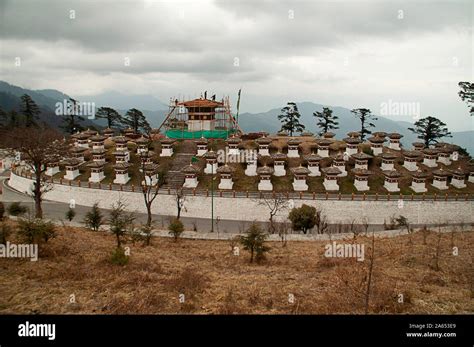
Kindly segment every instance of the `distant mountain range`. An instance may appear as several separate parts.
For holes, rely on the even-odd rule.
[[[316,111],[322,111],[322,107],[329,107],[333,110],[333,114],[339,116],[339,129],[333,131],[339,139],[345,138],[348,132],[360,129],[360,124],[350,111],[349,109],[341,107],[317,104],[310,102],[302,102],[297,104],[301,116],[300,121],[305,125],[306,130],[316,134],[319,131],[316,126],[316,119],[312,113]],[[247,132],[266,130],[271,133],[279,131],[281,124],[276,117],[281,113],[281,108],[276,108],[263,113],[244,113],[239,116],[239,123],[243,130]],[[379,119],[373,123],[377,126],[371,130],[375,131],[397,132],[403,135],[402,144],[407,147],[411,148],[411,143],[417,141],[416,135],[407,129],[414,124],[404,121],[394,121],[381,116],[375,116]],[[461,132],[452,132],[453,137],[443,139],[447,142],[456,144],[467,149],[469,153],[474,154],[474,131],[465,131]]]
[[[63,102],[64,99],[69,99],[69,96],[58,91],[49,89],[45,90],[31,90],[12,85],[0,80],[0,107],[5,111],[9,111],[14,110],[20,112],[21,96],[28,93],[39,107],[41,112],[40,121],[45,123],[50,126],[59,129],[63,123],[63,119],[55,114],[55,106],[57,102]],[[86,118],[81,124],[85,127],[89,127],[97,125]]]
[[[141,110],[146,116],[152,127],[159,127],[168,113],[168,106],[157,98],[150,95],[127,95],[115,92],[107,92],[94,96],[73,97],[80,101],[94,102],[97,108],[104,106],[115,108],[119,113],[123,114],[129,109],[134,107]],[[41,119],[51,126],[58,128],[62,122],[62,118],[55,115],[55,104],[69,98],[69,96],[59,91],[51,89],[37,90],[29,90],[0,81],[0,107],[7,111],[12,109],[19,110],[20,98],[22,94],[29,94],[40,107],[42,111]],[[349,131],[358,130],[360,126],[359,122],[352,114],[349,109],[337,106],[323,105],[310,102],[297,103],[301,116],[301,123],[305,125],[307,131],[317,133],[316,122],[313,112],[321,111],[323,107],[330,107],[339,118],[339,129],[334,131],[337,138],[344,138]],[[244,113],[239,115],[239,124],[245,132],[251,132],[266,131],[270,133],[275,133],[279,131],[281,124],[277,117],[281,112],[280,106],[263,113]],[[401,142],[407,147],[411,147],[411,143],[417,140],[416,135],[408,130],[412,123],[404,121],[396,121],[377,115],[378,120],[374,122],[376,126],[374,130],[400,133],[404,136]],[[445,141],[457,144],[467,149],[469,153],[474,153],[474,131],[452,132],[453,138],[445,138]],[[86,126],[105,126],[105,120],[86,120],[81,125]]]

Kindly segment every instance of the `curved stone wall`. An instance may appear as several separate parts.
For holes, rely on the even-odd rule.
[[[474,223],[473,201],[413,201],[405,200],[402,208],[399,208],[398,200],[388,201],[351,201],[294,199],[294,206],[298,207],[304,204],[320,207],[326,215],[330,223],[348,223],[353,219],[360,223],[361,219],[367,217],[370,224],[382,224],[392,216],[404,215],[413,224],[434,224],[438,222],[461,223]],[[74,199],[77,205],[91,206],[98,201],[100,208],[110,208],[111,204],[121,198],[127,205],[129,210],[146,213],[143,197],[140,192],[126,192],[53,184],[53,189],[45,194],[45,199],[69,204],[70,200]],[[237,198],[214,196],[214,216],[225,220],[264,221],[268,220],[269,214],[268,208],[261,204],[258,199],[241,197]],[[186,211],[182,211],[182,216],[194,218],[211,218],[211,197],[199,196],[186,196]],[[176,215],[177,211],[174,195],[159,194],[153,205],[153,213],[160,215]],[[21,192],[25,192],[31,189],[32,180],[12,173],[9,182],[11,187]],[[281,212],[276,218],[286,218],[288,210]]]

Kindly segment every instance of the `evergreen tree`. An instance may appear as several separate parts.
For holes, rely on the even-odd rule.
[[[21,113],[24,115],[25,119],[25,126],[28,127],[37,126],[37,121],[39,118],[40,110],[38,106],[34,101],[28,94],[25,94],[21,96]]]
[[[278,115],[278,119],[281,121],[282,125],[281,130],[290,132],[289,133],[292,137],[294,132],[302,132],[306,127],[300,123],[299,120],[301,116],[298,110],[296,103],[292,102],[288,102],[286,106],[281,109],[282,114]]]
[[[79,122],[85,120],[84,117],[80,116],[79,104],[77,100],[70,98],[68,104],[67,110],[65,110],[65,115],[64,113],[63,118],[64,125],[61,127],[66,133],[73,134],[84,129]]]
[[[173,236],[174,237],[174,241],[177,242],[179,238],[184,231],[184,226],[182,222],[178,219],[173,219],[168,226],[169,234]]]
[[[106,119],[108,128],[112,128],[115,124],[119,124],[122,122],[122,118],[120,114],[115,110],[113,108],[107,107],[100,107],[96,113],[96,118],[102,119]]]
[[[466,82],[459,82],[459,86],[461,90],[458,93],[462,101],[466,102],[470,109],[470,113],[472,117],[474,114],[474,83]]]
[[[66,219],[71,222],[74,218],[76,214],[75,210],[71,208],[69,208],[65,215]]]
[[[14,110],[11,110],[7,115],[7,121],[6,128],[11,129],[20,126],[21,120],[22,117]]]
[[[271,249],[264,244],[268,234],[265,233],[258,224],[252,223],[249,228],[244,235],[240,237],[239,241],[243,245],[244,249],[249,251],[251,256],[249,261],[252,263],[254,259],[254,253],[257,262],[265,258],[265,253]]]
[[[126,207],[124,203],[119,199],[116,203],[112,204],[112,208],[110,212],[109,225],[110,223],[110,231],[115,235],[117,243],[117,248],[121,248],[122,243],[124,242],[123,238],[128,234],[133,234],[134,228],[133,221],[134,223],[135,218],[132,213],[126,212]]]
[[[290,212],[288,218],[291,221],[293,230],[297,231],[301,231],[305,234],[316,225],[318,221],[317,212],[316,208],[305,204],[304,203],[301,207],[297,208],[293,208]]]
[[[98,231],[101,226],[102,226],[104,222],[104,218],[102,213],[99,207],[98,208],[98,203],[94,203],[90,211],[86,213],[84,220],[85,226],[94,231]]]
[[[338,116],[332,114],[333,112],[330,108],[326,107],[323,107],[322,113],[317,111],[312,114],[318,119],[317,123],[317,127],[318,127],[322,130],[319,132],[319,136],[325,133],[331,131],[329,130],[339,129],[339,124],[337,120]]]
[[[124,117],[122,122],[126,125],[133,129],[137,134],[139,131],[139,129],[142,129],[146,131],[144,132],[148,132],[151,128],[143,113],[137,109],[133,108],[129,110],[128,110]]]
[[[377,118],[371,114],[371,110],[370,109],[362,108],[358,108],[360,109],[355,109],[351,110],[351,113],[353,113],[355,117],[359,118],[359,119],[361,123],[361,131],[360,129],[361,136],[361,140],[364,141],[366,135],[371,134],[371,132],[369,128],[375,127],[375,124],[371,122],[377,120]]]
[[[407,128],[411,131],[417,134],[419,139],[423,140],[426,147],[434,143],[438,143],[438,139],[445,137],[452,137],[450,132],[448,130],[445,123],[434,117],[430,116],[423,118],[414,123],[415,127],[413,128]]]

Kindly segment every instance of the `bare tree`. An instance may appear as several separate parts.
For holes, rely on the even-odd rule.
[[[176,185],[174,189],[175,200],[177,209],[177,217],[175,217],[179,220],[181,215],[181,211],[187,211],[186,206],[185,208],[186,197],[184,188],[182,186]]]
[[[0,138],[1,144],[7,148],[12,152],[20,152],[21,158],[31,170],[34,176],[34,181],[31,192],[26,192],[34,198],[35,206],[35,218],[43,218],[42,202],[44,194],[48,191],[52,189],[52,185],[48,184],[45,173],[47,169],[47,164],[51,162],[56,162],[62,158],[67,152],[67,146],[66,142],[58,131],[45,127],[36,128],[29,127],[23,128],[16,128],[12,130],[1,131]]]
[[[359,234],[360,232],[360,230],[357,224],[356,223],[356,219],[354,218],[352,219],[351,219],[349,223],[350,231],[353,235],[353,239],[355,240]]]
[[[274,217],[281,211],[288,208],[288,202],[285,196],[281,193],[274,192],[271,194],[263,194],[262,198],[258,200],[258,204],[267,207],[269,214],[269,233],[273,234],[277,231],[274,222]]]
[[[367,283],[365,295],[365,313],[367,316],[369,309],[370,297],[371,291],[371,287],[373,271],[375,255],[375,234],[373,231],[372,235],[371,250],[369,258],[369,265],[367,277]]]
[[[291,224],[286,220],[279,223],[276,223],[276,229],[281,240],[283,248],[284,247],[286,247],[287,243],[287,236],[289,232],[291,229]]]
[[[323,214],[322,210],[317,208],[316,211],[316,222],[315,227],[318,234],[322,234],[327,232],[329,228],[329,226],[326,215],[324,214]]]
[[[152,227],[153,218],[152,220],[152,205],[159,193],[159,188],[160,186],[159,181],[156,176],[158,172],[158,165],[148,161],[149,157],[151,153],[149,149],[151,145],[151,137],[148,137],[148,142],[147,146],[145,150],[140,151],[139,155],[140,157],[140,171],[141,188],[147,212],[147,221],[145,225],[148,230]]]
[[[434,265],[433,267],[435,271],[439,271],[440,270],[439,261],[441,250],[441,242],[442,234],[440,228],[440,226],[438,232],[437,237],[437,241],[435,249],[435,252],[433,256]]]
[[[470,257],[469,266],[469,272],[470,274],[468,278],[470,291],[470,297],[474,299],[474,254],[472,250],[472,249],[467,251]]]
[[[369,226],[370,226],[369,222],[369,218],[367,217],[363,217],[361,223],[365,233],[365,235],[367,235]]]
[[[423,241],[423,245],[426,245],[427,243],[427,237],[429,233],[429,231],[426,225],[425,224],[421,230]]]
[[[219,225],[221,220],[219,216],[218,215],[215,219],[215,223],[216,227],[217,236],[219,239]]]
[[[454,247],[455,242],[454,242],[456,230],[454,225],[453,227],[453,231],[452,229],[450,233],[451,238],[450,239],[450,246],[452,250]]]
[[[235,235],[237,236],[234,236],[229,239],[229,243],[231,250],[230,249],[232,255],[233,254],[236,246],[239,244],[240,240],[240,236],[239,235]]]

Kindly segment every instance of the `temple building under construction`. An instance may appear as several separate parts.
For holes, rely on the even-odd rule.
[[[206,96],[192,100],[179,100],[177,99],[170,101],[169,110],[168,114],[159,129],[163,128],[165,133],[168,138],[184,139],[209,138],[221,138],[225,139],[234,134],[242,132],[231,112],[229,97],[225,97],[220,101],[216,101],[214,95],[211,99],[207,99]]]

